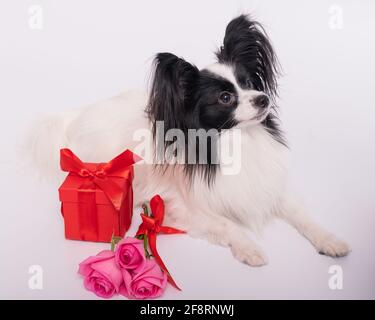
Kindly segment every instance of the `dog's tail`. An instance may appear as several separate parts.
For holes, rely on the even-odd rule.
[[[35,122],[27,134],[26,139],[22,147],[22,152],[26,161],[26,165],[40,178],[55,179],[61,176],[61,172],[59,164],[60,148],[69,147],[69,140],[67,134],[67,128],[74,118],[74,113],[65,112],[58,114],[45,116],[38,121]]]

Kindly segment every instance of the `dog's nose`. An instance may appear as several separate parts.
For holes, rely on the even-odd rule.
[[[253,99],[253,102],[256,107],[260,108],[264,108],[268,107],[269,103],[269,99],[267,95],[263,94],[261,94],[259,95]]]

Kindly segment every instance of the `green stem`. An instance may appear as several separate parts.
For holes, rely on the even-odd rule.
[[[143,213],[147,216],[149,216],[148,207],[146,203],[145,203],[143,204],[142,205]]]
[[[111,242],[111,251],[114,251],[117,244],[122,238],[122,237],[112,235]]]
[[[146,235],[144,235],[144,245],[145,255],[147,259],[150,259],[151,257],[151,255],[148,250],[148,236]]]
[[[139,235],[134,237],[140,240],[143,240],[144,239],[144,235],[142,234]]]

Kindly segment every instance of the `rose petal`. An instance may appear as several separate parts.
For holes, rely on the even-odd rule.
[[[79,264],[79,266],[78,273],[82,275],[83,276],[87,276],[92,271],[91,264],[97,262],[112,258],[114,255],[114,253],[112,251],[108,250],[104,250],[97,255],[95,256],[91,256],[86,259]]]
[[[129,298],[133,298],[131,287],[132,277],[130,273],[125,269],[122,269],[123,283],[123,288],[121,288],[120,293],[121,294]]]
[[[128,293],[136,298],[141,299],[150,298],[154,298],[158,297],[162,295],[166,287],[167,283],[167,276],[160,268],[154,260],[147,260],[145,265],[141,272],[137,274],[133,274],[132,279],[129,273],[123,273],[124,281],[127,288]]]
[[[115,261],[119,268],[123,268],[134,271],[142,269],[146,259],[145,256],[143,241],[135,238],[128,237],[121,240],[117,245],[115,253]]]
[[[115,263],[113,256],[111,259],[99,261],[92,264],[91,263],[91,268],[99,273],[114,285],[116,292],[119,292],[120,287],[123,281],[123,279],[121,271],[117,266]]]
[[[115,292],[115,289],[112,283],[105,278],[99,273],[95,271],[94,271],[87,277],[86,277],[84,281],[84,285],[87,290],[91,291],[100,297],[104,298],[108,298],[112,297]]]

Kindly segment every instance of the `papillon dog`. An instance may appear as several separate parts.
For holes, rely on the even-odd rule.
[[[277,80],[280,68],[275,52],[263,27],[247,15],[240,15],[227,25],[223,44],[216,53],[217,61],[202,70],[172,53],[158,53],[155,58],[151,84],[148,93],[131,91],[90,106],[47,117],[37,124],[30,137],[29,146],[35,162],[44,173],[49,167],[55,175],[59,172],[59,148],[69,147],[83,160],[89,162],[104,162],[128,148],[146,159],[143,164],[135,165],[134,193],[136,206],[148,200],[155,194],[160,194],[166,202],[166,224],[187,230],[189,234],[207,239],[213,243],[229,247],[237,259],[252,266],[260,266],[267,263],[267,256],[253,238],[271,218],[281,218],[294,227],[311,242],[318,252],[334,257],[345,256],[349,251],[348,245],[314,222],[292,195],[287,182],[288,155],[289,151],[277,114]],[[223,141],[230,141],[239,151],[235,157],[238,165],[233,172],[222,170],[226,167],[223,152],[229,148]],[[197,132],[206,137],[206,142],[200,136]],[[152,161],[146,161],[149,153]]]

